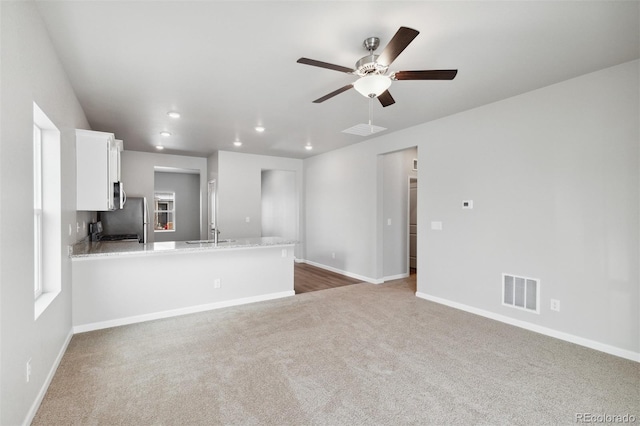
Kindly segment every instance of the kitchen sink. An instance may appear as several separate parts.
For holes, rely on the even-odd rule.
[[[186,241],[187,244],[214,244],[215,242],[214,240],[196,240],[192,241]],[[229,239],[221,239],[216,242],[220,243],[234,242],[237,240]]]

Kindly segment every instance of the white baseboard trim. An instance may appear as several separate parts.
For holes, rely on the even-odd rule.
[[[491,312],[456,302],[419,292],[415,292],[417,297],[457,309],[498,321],[561,340],[620,357],[640,363],[640,353],[635,352],[613,346],[552,329]]]
[[[407,271],[407,273],[398,274],[396,275],[383,277],[383,280],[384,282],[389,281],[406,278],[410,275]]]
[[[164,311],[122,318],[100,322],[78,325],[73,327],[74,334],[131,324],[172,317],[201,312],[252,303],[277,299],[286,297],[295,296],[295,291],[287,291],[224,301]]]
[[[376,279],[371,278],[349,272],[338,269],[333,267],[318,263],[308,260],[299,259],[297,263],[305,263],[310,265],[346,276],[352,278],[364,281],[365,282],[373,284],[380,284],[384,282],[384,280]]]
[[[30,425],[33,421],[38,410],[43,400],[64,355],[73,336],[73,330],[69,330],[69,332],[46,378],[42,386],[28,412],[23,425],[26,426]]]

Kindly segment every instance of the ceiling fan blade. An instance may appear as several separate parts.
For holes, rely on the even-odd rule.
[[[452,70],[431,70],[409,71],[399,71],[394,73],[391,77],[394,80],[450,80],[454,79],[458,71],[454,69]]]
[[[399,55],[413,40],[419,33],[419,31],[405,27],[400,27],[399,29],[384,49],[376,61],[382,65],[389,66]]]
[[[351,74],[354,70],[350,68],[345,67],[338,65],[328,63],[307,58],[301,58],[296,61],[299,63],[319,67],[333,70],[337,71]]]
[[[388,90],[387,90],[377,97],[383,107],[386,107],[395,103],[395,101]]]
[[[313,103],[320,103],[325,101],[335,96],[352,88],[354,84],[349,84],[326,95],[313,101]]]

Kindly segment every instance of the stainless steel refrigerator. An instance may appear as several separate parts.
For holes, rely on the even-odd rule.
[[[149,216],[146,198],[142,197],[127,197],[123,208],[118,210],[111,211],[99,212],[98,219],[102,224],[102,234],[100,238],[101,241],[116,240],[129,240],[137,238],[140,243],[147,243]]]

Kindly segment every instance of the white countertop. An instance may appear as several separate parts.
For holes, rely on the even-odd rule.
[[[279,237],[261,237],[257,238],[242,238],[226,240],[221,240],[217,245],[212,242],[204,241],[198,241],[188,242],[184,241],[172,242],[158,242],[146,244],[134,242],[124,242],[112,241],[98,242],[84,241],[77,243],[73,246],[73,251],[70,257],[76,259],[103,257],[109,257],[125,255],[149,255],[172,252],[199,252],[206,251],[280,246],[289,246],[297,244],[297,241],[284,239]]]

